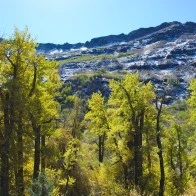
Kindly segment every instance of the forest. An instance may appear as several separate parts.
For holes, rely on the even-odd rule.
[[[83,98],[72,92],[72,85],[61,82],[58,70],[59,62],[49,61],[43,56],[36,53],[37,44],[30,34],[28,30],[20,31],[16,29],[10,39],[0,41],[0,196],[57,196],[61,195],[72,196],[131,196],[144,195],[175,196],[182,195],[187,196],[196,195],[196,79],[191,80],[189,89],[190,95],[186,100],[180,100],[170,105],[163,104],[167,93],[161,95],[157,93],[151,82],[145,83],[140,80],[139,73],[133,74],[126,73],[121,77],[109,80],[110,95],[106,97],[99,91],[94,93],[88,98]]]

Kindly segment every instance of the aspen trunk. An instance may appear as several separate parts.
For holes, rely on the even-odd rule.
[[[163,196],[164,194],[165,175],[164,168],[164,164],[163,155],[161,139],[160,132],[160,118],[162,110],[163,100],[163,98],[159,107],[158,106],[158,99],[157,97],[156,104],[156,108],[158,112],[157,114],[156,121],[156,138],[158,150],[159,161],[160,169],[160,177],[159,192],[159,196]]]
[[[17,186],[18,184],[17,190],[18,196],[23,196],[24,194],[24,184],[23,167],[23,136],[22,123],[21,114],[19,117],[19,121],[17,134],[18,146],[18,153],[17,151],[18,157],[18,164],[17,181]]]
[[[2,148],[1,159],[1,182],[0,195],[5,196],[9,196],[9,159],[10,141],[10,128],[9,107],[9,95],[7,92],[5,96],[4,111],[4,139],[3,143],[1,147]]]
[[[35,140],[34,151],[35,149],[34,156],[34,168],[33,175],[33,179],[37,179],[39,175],[40,159],[41,152],[40,145],[40,126],[36,127],[34,127],[35,136]]]
[[[45,172],[46,163],[45,160],[45,136],[41,136],[41,171],[44,172]]]

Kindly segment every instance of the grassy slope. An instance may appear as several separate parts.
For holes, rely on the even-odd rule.
[[[99,55],[95,56],[91,55],[83,55],[75,57],[72,57],[68,59],[61,61],[61,63],[64,63],[62,64],[67,63],[76,62],[91,61],[95,61],[107,59],[116,59],[121,57],[125,57],[132,56],[132,54],[128,53],[121,53],[116,56],[112,55]]]

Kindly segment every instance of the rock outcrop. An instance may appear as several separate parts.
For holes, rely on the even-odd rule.
[[[41,44],[38,48],[38,52],[42,52],[49,59],[62,60],[59,70],[62,80],[66,81],[72,76],[79,73],[86,73],[93,72],[100,69],[104,69],[112,73],[122,73],[125,71],[133,73],[139,70],[141,78],[144,82],[152,81],[158,92],[168,91],[168,102],[172,102],[173,100],[184,99],[188,94],[187,88],[191,79],[196,77],[196,23],[190,22],[183,24],[179,22],[172,22],[170,23],[164,23],[156,27],[143,28],[133,31],[127,35],[123,34],[106,36],[105,37],[95,38],[88,42],[84,43],[80,43],[72,45],[67,43],[63,45],[47,44]]]

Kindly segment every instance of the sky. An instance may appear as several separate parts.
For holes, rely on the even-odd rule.
[[[161,23],[166,22],[178,21],[184,23],[188,21],[196,22],[196,0],[0,0],[0,16],[1,20],[0,25],[0,37],[9,38],[12,34],[15,27],[22,30],[27,26],[32,36],[40,43],[52,43],[61,44],[66,42],[73,43],[89,41],[93,38],[107,35],[125,33],[125,34],[142,27],[148,27],[160,25]]]

